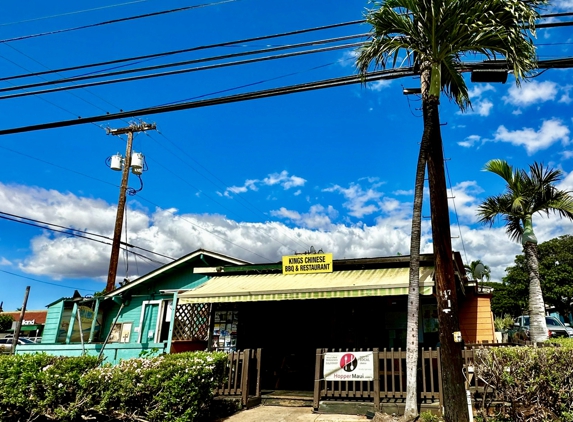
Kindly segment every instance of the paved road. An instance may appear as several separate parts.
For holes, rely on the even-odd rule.
[[[241,411],[229,417],[216,421],[219,422],[345,422],[368,421],[369,419],[364,416],[331,414],[321,414],[313,413],[312,409],[308,407],[292,407],[270,406],[258,406],[251,409]]]

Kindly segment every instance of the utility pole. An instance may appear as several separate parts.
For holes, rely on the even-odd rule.
[[[129,127],[116,129],[107,129],[107,134],[118,136],[124,134],[128,136],[125,156],[122,171],[122,176],[114,231],[108,276],[105,292],[108,293],[115,289],[115,282],[117,271],[118,262],[121,238],[126,198],[126,193],[128,185],[129,173],[131,167],[132,153],[133,133],[156,129],[156,125],[140,122],[139,124],[133,123]]]
[[[28,297],[29,296],[30,286],[26,286],[25,294],[21,311],[19,321],[17,321],[14,332],[12,352],[14,355],[16,351],[16,346],[18,343],[18,341],[21,329],[22,324],[24,320]]]

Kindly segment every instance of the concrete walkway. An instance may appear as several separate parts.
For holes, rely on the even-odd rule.
[[[313,413],[312,409],[308,407],[293,407],[271,406],[257,406],[257,407],[241,411],[229,417],[221,419],[215,422],[345,422],[368,421],[369,419],[365,416],[350,415],[330,414],[323,414]]]

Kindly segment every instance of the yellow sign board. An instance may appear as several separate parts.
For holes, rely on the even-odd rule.
[[[305,254],[286,256],[282,256],[282,270],[283,274],[298,274],[321,273],[333,272],[332,253],[323,253],[321,254]]]

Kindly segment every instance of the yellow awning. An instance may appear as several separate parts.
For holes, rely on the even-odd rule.
[[[268,274],[256,274],[225,276],[214,276],[205,283],[194,289],[178,295],[180,303],[202,303],[291,300],[384,296],[408,295],[409,272],[408,268],[381,269],[342,271],[327,273],[286,275],[278,273]],[[420,294],[430,295],[434,284],[432,277],[434,271],[433,267],[425,267],[420,269]]]

